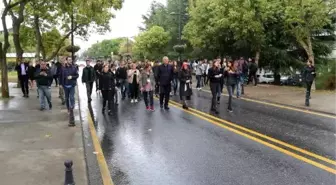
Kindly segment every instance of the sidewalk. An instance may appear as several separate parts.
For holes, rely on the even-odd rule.
[[[251,84],[245,87],[245,95],[243,95],[244,98],[248,98],[268,102],[291,106],[310,110],[315,111],[322,112],[330,114],[336,114],[336,108],[335,104],[336,100],[336,95],[335,91],[322,91],[318,90],[311,93],[310,107],[306,107],[304,103],[305,103],[305,90],[304,88],[285,86],[281,86],[262,84],[258,84],[258,86],[254,86]],[[193,81],[193,86],[196,87],[196,80]],[[224,94],[227,94],[226,88],[224,88],[223,91]],[[208,90],[209,90],[209,86],[202,88]]]
[[[27,99],[22,97],[21,89],[12,87],[16,85],[11,84],[10,93],[14,98],[7,100],[0,100],[0,177],[2,185],[57,185],[64,184],[64,172],[65,168],[63,164],[65,160],[73,160],[74,165],[73,168],[75,182],[79,185],[88,185],[82,138],[82,132],[79,115],[78,104],[75,109],[75,118],[77,126],[72,128],[68,128],[68,117],[66,108],[62,106],[58,96],[58,88],[52,88],[52,95],[53,109],[41,112],[39,109],[39,103],[36,94],[36,89],[30,91],[30,97]]]

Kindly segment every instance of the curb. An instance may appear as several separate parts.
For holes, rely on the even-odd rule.
[[[84,130],[83,123],[83,119],[81,111],[81,106],[80,102],[79,89],[77,84],[76,87],[76,93],[78,104],[78,111],[81,128],[82,134],[83,153],[83,155],[85,160],[86,172],[87,181],[87,185],[90,185],[89,180],[89,172],[87,160],[86,154],[87,150],[86,152],[85,141]]]

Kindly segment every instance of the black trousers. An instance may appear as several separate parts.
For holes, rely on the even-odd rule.
[[[28,95],[29,94],[28,81],[29,80],[28,75],[20,75],[19,78],[20,83],[22,92],[24,95]]]
[[[217,98],[219,91],[220,93],[221,87],[221,83],[216,83],[210,82],[210,88],[212,96],[211,107],[211,109],[216,109],[217,107]]]
[[[86,82],[87,97],[89,101],[90,99],[91,101],[91,96],[93,88],[93,82]]]
[[[58,86],[58,75],[53,75],[53,80],[55,81],[55,85]]]
[[[153,106],[153,91],[147,91],[149,92],[145,91],[143,92],[143,96],[146,107],[149,106]]]
[[[108,110],[112,110],[112,106],[114,101],[114,95],[115,91],[113,90],[102,90],[101,93],[102,93],[103,101],[103,109],[105,109],[106,105],[107,103],[108,105]]]
[[[306,92],[305,103],[308,107],[309,106],[309,102],[311,94],[311,90],[312,84],[314,82],[306,82]]]
[[[160,106],[162,107],[164,104],[164,107],[168,107],[168,103],[170,98],[171,84],[167,84],[169,85],[160,85]]]
[[[251,83],[254,78],[254,85],[256,86],[258,81],[257,76],[257,74],[255,73],[249,73],[248,82],[247,84],[249,84],[250,81]]]
[[[137,99],[138,97],[139,88],[139,84],[135,83],[131,83],[133,84],[130,84],[130,94],[131,92],[130,97],[132,99]]]

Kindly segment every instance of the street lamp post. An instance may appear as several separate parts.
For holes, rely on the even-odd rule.
[[[72,30],[71,35],[71,44],[72,50],[71,54],[72,58],[72,61],[73,63],[75,59],[74,54],[74,11],[72,7],[71,22],[71,32]]]
[[[170,15],[178,15],[178,41],[179,39],[178,44],[181,45],[182,43],[182,37],[181,39],[182,33],[181,34],[182,30],[181,32],[182,24],[182,20],[181,22],[182,17],[181,19],[182,14],[181,9],[182,5],[181,2],[182,4],[181,0],[179,0],[179,11],[178,13],[172,12],[171,11]],[[178,60],[181,61],[181,52],[179,52],[179,56]]]

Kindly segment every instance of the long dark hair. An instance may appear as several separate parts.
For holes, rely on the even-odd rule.
[[[230,60],[231,61],[227,62],[231,64],[231,66],[226,65],[228,66],[230,70],[235,71],[236,71],[236,69],[234,65],[234,61]]]

